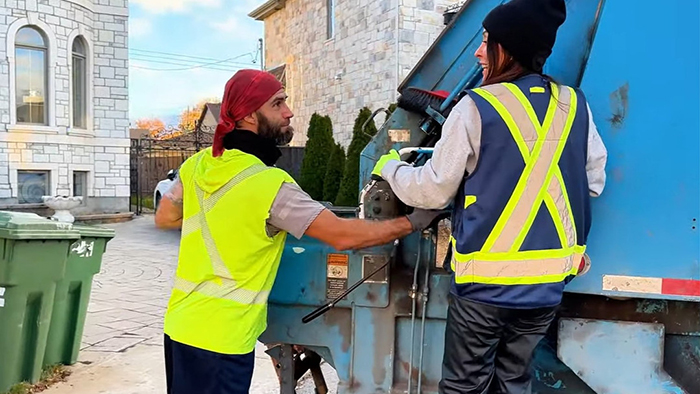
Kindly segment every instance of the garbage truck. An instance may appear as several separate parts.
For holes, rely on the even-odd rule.
[[[603,195],[592,202],[592,225],[587,250],[591,268],[568,284],[558,316],[544,340],[537,347],[532,368],[534,393],[615,394],[700,393],[700,240],[698,235],[700,200],[700,3],[696,1],[640,1],[566,0],[567,18],[559,31],[554,49],[543,71],[559,83],[582,88],[608,152],[607,185]],[[282,393],[293,393],[298,379],[310,370],[319,394],[329,390],[319,365],[323,360],[334,368],[338,378],[337,393],[436,393],[440,379],[450,274],[436,256],[442,251],[437,227],[390,244],[349,252],[340,252],[309,237],[288,240],[269,302],[269,324],[261,338],[279,369]],[[449,101],[480,85],[481,69],[473,54],[481,42],[483,18],[502,0],[467,0],[396,91],[400,95],[408,88],[450,92]],[[420,166],[429,155],[415,150],[432,147],[439,138],[443,107],[420,113],[399,108],[393,111],[361,154],[358,208],[332,207],[338,216],[390,217],[394,197],[370,178],[376,160],[391,149],[408,151]]]

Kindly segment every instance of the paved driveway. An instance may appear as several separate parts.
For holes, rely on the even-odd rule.
[[[146,215],[129,222],[109,225],[116,230],[116,237],[108,243],[101,272],[95,276],[79,360],[67,382],[59,384],[44,392],[48,394],[92,394],[101,393],[120,394],[165,393],[165,382],[162,352],[163,328],[163,316],[170,292],[173,275],[176,267],[180,232],[168,232],[155,229],[152,216]],[[269,358],[263,351],[264,347],[259,344],[256,354],[256,365],[251,393],[279,393],[278,380]],[[313,393],[312,382],[308,376],[298,386],[298,393]],[[324,365],[323,369],[330,387],[335,388],[336,378],[330,366]]]

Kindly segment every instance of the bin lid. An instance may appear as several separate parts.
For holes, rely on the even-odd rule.
[[[73,225],[73,229],[79,232],[82,237],[107,238],[114,238],[115,234],[115,230],[103,227],[98,226],[78,225]]]
[[[0,211],[0,238],[11,239],[76,239],[80,237],[80,233],[74,230],[72,224],[60,222],[43,217],[33,213],[4,211]]]

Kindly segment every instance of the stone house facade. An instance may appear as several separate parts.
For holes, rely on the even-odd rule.
[[[0,0],[0,209],[41,207],[41,195],[79,195],[84,197],[83,205],[73,211],[79,214],[125,212],[129,210],[129,176],[128,57],[128,0]]]
[[[347,147],[351,139],[354,122],[360,109],[365,106],[373,110],[387,107],[396,101],[398,86],[426,52],[444,28],[443,12],[450,6],[460,3],[460,0],[269,0],[248,15],[264,22],[264,66],[284,80],[292,109],[295,113],[292,123],[296,130],[293,145],[304,145],[306,138],[306,131],[311,115],[315,112],[332,117],[336,141]],[[379,115],[376,120],[381,123],[383,116]]]

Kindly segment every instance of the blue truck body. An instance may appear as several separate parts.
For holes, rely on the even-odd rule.
[[[700,394],[700,276],[698,224],[700,201],[700,3],[694,1],[653,2],[649,1],[567,0],[567,17],[544,71],[561,83],[582,88],[608,152],[608,182],[602,196],[592,201],[593,224],[587,250],[592,262],[590,271],[570,283],[556,323],[536,351],[533,372],[535,393],[611,393],[618,394],[677,393]],[[450,276],[436,260],[437,233],[430,231],[410,235],[398,244],[342,253],[311,238],[289,239],[270,299],[268,328],[260,340],[266,343],[301,345],[316,352],[335,368],[339,379],[338,393],[436,393],[440,377]],[[407,87],[452,91],[470,74],[468,88],[478,85],[480,71],[473,55],[481,41],[481,21],[501,0],[469,0],[464,5],[398,89],[399,93]],[[362,153],[360,187],[368,183],[375,161],[389,149],[414,146],[426,136],[421,127],[426,116],[396,109]],[[303,325],[301,319],[391,257],[392,263],[368,283],[363,284],[322,317]],[[337,214],[353,216],[355,211],[338,207]]]

